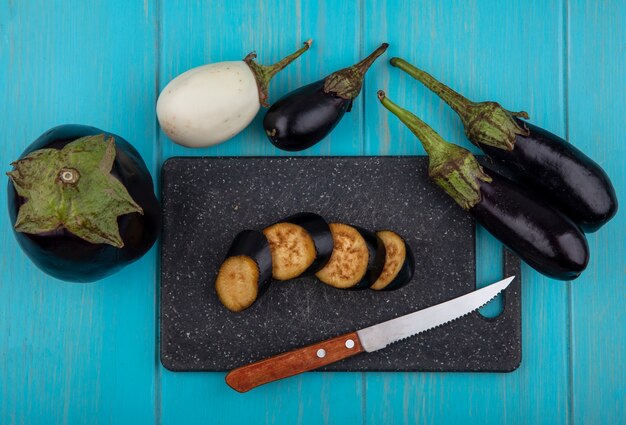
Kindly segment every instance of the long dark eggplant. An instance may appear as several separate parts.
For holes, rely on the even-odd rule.
[[[135,148],[119,136],[92,127],[80,125],[62,125],[49,130],[32,143],[13,164],[14,170],[8,173],[10,179],[7,190],[9,214],[18,243],[31,260],[46,273],[58,279],[76,282],[90,282],[106,277],[145,254],[155,242],[161,226],[160,207],[155,195],[151,176],[142,158]]]
[[[282,150],[291,151],[299,151],[309,148],[323,139],[332,131],[342,118],[345,113],[350,111],[354,100],[360,93],[365,73],[376,59],[387,49],[388,44],[384,43],[367,57],[355,65],[338,71],[317,82],[302,87],[286,95],[271,106],[264,117],[263,123],[265,131],[271,143]]]
[[[593,232],[605,224],[616,214],[618,207],[617,197],[613,186],[607,174],[598,164],[565,140],[547,131],[520,119],[529,119],[527,112],[512,112],[505,109],[495,102],[472,102],[440,82],[430,75],[399,58],[392,58],[391,64],[401,69],[422,83],[448,104],[460,117],[464,125],[466,134],[470,141],[491,157],[509,168],[519,179],[556,206],[586,231]]]
[[[382,104],[395,115],[418,137],[429,156],[429,176],[463,208],[491,233],[536,270],[552,278],[563,280],[573,280],[586,268],[589,257],[588,245],[585,236],[575,223],[559,211],[544,203],[528,191],[490,169],[481,167],[474,156],[467,150],[459,146],[446,142],[430,127],[410,112],[401,108],[386,97],[384,92],[379,91],[378,96]]]

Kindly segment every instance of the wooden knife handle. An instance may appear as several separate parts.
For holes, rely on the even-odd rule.
[[[257,362],[235,369],[228,373],[226,377],[226,383],[238,392],[244,392],[261,385],[318,368],[357,354],[364,351],[356,332],[352,332],[315,344],[288,352]]]

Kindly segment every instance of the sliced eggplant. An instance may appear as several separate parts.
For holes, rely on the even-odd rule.
[[[325,284],[342,289],[362,289],[370,287],[379,277],[383,269],[385,261],[385,246],[382,240],[373,233],[365,229],[340,223],[331,223],[329,226],[333,237],[334,247],[331,257],[325,267],[316,273],[316,277]]]
[[[222,304],[231,311],[240,312],[251,306],[257,298],[264,293],[269,285],[272,272],[272,259],[269,244],[263,232],[252,230],[244,230],[238,234],[233,241],[224,261],[220,267],[215,283],[216,292]]]
[[[382,272],[378,278],[370,288],[374,290],[395,290],[407,284],[412,278],[414,273],[415,265],[414,257],[409,246],[400,235],[392,231],[384,230],[375,234],[384,242],[386,254],[384,267]]]
[[[333,239],[328,225],[322,217],[313,213],[304,212],[290,216],[263,230],[264,234],[269,242],[272,255],[272,275],[274,279],[283,281],[295,278],[303,274],[314,273],[324,267],[330,258],[333,248]]]
[[[269,242],[272,258],[272,277],[277,280],[285,281],[298,277],[308,269],[314,261],[316,256],[315,246],[313,240],[303,227],[289,222],[279,222],[262,230]]]

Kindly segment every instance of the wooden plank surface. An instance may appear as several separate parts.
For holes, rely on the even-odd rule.
[[[172,78],[191,67],[214,61],[242,59],[249,51],[257,50],[259,63],[271,64],[299,47],[304,40],[313,39],[312,48],[277,76],[270,86],[270,101],[274,101],[294,88],[318,80],[338,68],[350,65],[360,59],[359,7],[350,2],[321,1],[317,2],[246,1],[242,2],[164,2],[162,6],[160,84],[162,88]],[[166,424],[191,423],[211,418],[224,423],[333,423],[342,424],[362,422],[362,373],[315,373],[298,376],[290,380],[269,384],[243,395],[236,394],[224,385],[224,373],[183,374],[173,373],[162,368],[162,422]],[[161,133],[163,158],[175,155],[270,155],[285,154],[272,146],[265,138],[260,114],[251,126],[229,142],[215,147],[195,150],[174,145]],[[355,108],[323,143],[304,153],[311,155],[360,154],[363,126],[360,108]]]
[[[115,423],[151,422],[155,419],[154,397],[155,369],[155,296],[156,250],[112,277],[93,284],[68,284],[46,276],[32,265],[16,244],[6,214],[6,182],[3,178],[0,200],[0,252],[0,424]],[[64,123],[88,124],[119,134],[135,145],[153,172],[157,169],[154,145],[156,130],[153,105],[155,101],[155,51],[154,37],[155,9],[152,3],[131,2],[33,1],[0,1],[0,96],[3,112],[0,117],[3,139],[0,148],[1,167],[5,172],[28,144],[49,128]]]
[[[329,138],[303,155],[413,154],[423,152],[409,132],[379,105],[374,92],[383,87],[391,98],[413,110],[449,140],[470,147],[454,114],[423,87],[385,62],[392,55],[404,56],[474,99],[494,99],[513,109],[527,109],[533,122],[569,139],[599,162],[614,180],[623,209],[625,202],[626,175],[621,164],[626,157],[621,128],[625,117],[626,3],[617,0],[501,1],[492,0],[431,2],[402,0],[332,1],[175,1],[165,0],[80,2],[76,1],[9,0],[0,3],[0,98],[4,109],[0,119],[4,140],[0,145],[0,162],[7,167],[29,142],[54,125],[71,122],[90,124],[123,135],[137,147],[157,178],[161,162],[172,155],[284,155],[266,142],[259,119],[232,141],[211,149],[191,150],[173,145],[157,128],[154,113],[156,91],[185,69],[213,61],[241,59],[249,50],[257,50],[261,63],[274,62],[313,37],[313,48],[276,78],[270,89],[270,100],[358,60],[382,41],[391,42],[390,52],[371,69],[361,97]],[[520,369],[510,374],[310,373],[239,395],[226,387],[221,373],[171,373],[158,364],[156,334],[157,298],[156,249],[120,273],[98,284],[78,285],[62,283],[40,273],[17,248],[7,219],[0,220],[0,355],[0,423],[166,423],[364,423],[597,424],[626,422],[625,318],[624,295],[626,222],[622,211],[609,225],[589,237],[592,256],[588,271],[573,284],[554,282],[526,268],[523,284],[523,359]],[[479,229],[479,285],[499,277],[500,264],[492,259],[498,243]],[[4,189],[0,194],[0,210],[6,210]],[[487,309],[486,315],[497,315],[497,306]]]
[[[585,151],[605,169],[616,185],[621,210],[611,222],[596,233],[588,236],[591,255],[589,267],[583,276],[571,286],[571,309],[571,417],[579,424],[609,424],[626,423],[626,286],[626,250],[623,245],[626,240],[626,173],[623,163],[626,158],[626,147],[623,129],[626,113],[626,22],[626,4],[617,2],[572,1],[568,8],[567,43],[569,65],[567,93],[568,105],[568,124],[567,131],[570,141]]]
[[[512,110],[527,110],[535,123],[561,135],[565,130],[565,115],[563,91],[563,5],[558,2],[449,1],[436,3],[380,0],[368,6],[368,37],[387,36],[391,45],[389,56],[399,56],[427,70],[473,100],[496,100]],[[567,424],[568,418],[568,336],[568,283],[553,283],[524,265],[522,295],[522,364],[518,370],[509,374],[368,374],[366,382],[367,423],[459,424],[470,420],[488,424],[533,423]],[[401,71],[386,64],[367,84],[368,99],[366,113],[368,153],[408,153],[423,152],[416,139],[402,123],[379,105],[375,97],[376,88],[383,88],[390,98],[419,115],[447,140],[477,151],[465,138],[460,121],[451,109],[423,86]],[[479,260],[478,285],[500,278],[501,265],[494,261],[496,241],[479,228],[478,248]]]

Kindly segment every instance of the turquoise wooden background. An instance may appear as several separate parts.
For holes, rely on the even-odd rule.
[[[179,1],[157,0],[111,1],[1,0],[0,5],[0,162],[6,171],[25,146],[50,127],[64,123],[86,123],[123,135],[138,148],[158,181],[160,164],[172,155],[281,155],[263,137],[259,120],[235,139],[212,149],[190,150],[173,145],[158,129],[153,108],[160,88],[180,72],[208,62],[239,59],[255,48],[264,64],[276,60],[313,37],[313,49],[275,79],[270,92],[273,101],[288,91],[352,63],[384,41],[391,43],[387,56],[374,65],[353,110],[325,142],[305,153],[310,155],[423,154],[408,130],[379,106],[374,93],[382,87],[392,99],[416,112],[448,139],[470,147],[454,114],[421,86],[387,64],[386,59],[398,54],[425,68],[473,99],[494,99],[514,110],[527,109],[533,122],[567,138],[604,166],[616,185],[623,211],[608,225],[588,238],[593,254],[587,271],[574,284],[554,282],[524,267],[523,292],[523,360],[520,368],[511,374],[367,373],[310,373],[238,395],[225,386],[223,373],[171,373],[158,360],[158,295],[157,248],[121,273],[94,285],[66,284],[41,274],[17,248],[6,215],[0,222],[0,424],[88,423],[93,424],[183,423],[374,424],[617,424],[626,422],[626,249],[626,187],[624,126],[626,114],[626,3],[618,0],[492,1],[341,1]],[[479,228],[479,284],[499,277],[495,242]],[[0,210],[6,211],[5,184],[1,184]],[[487,314],[497,314],[497,306],[489,306]]]

